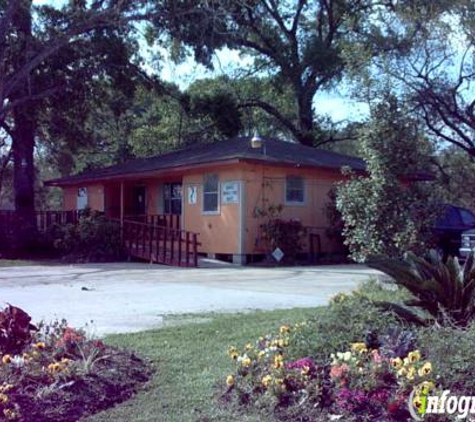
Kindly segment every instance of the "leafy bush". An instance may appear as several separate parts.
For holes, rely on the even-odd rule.
[[[445,389],[449,390],[455,394],[472,394],[475,390],[475,380],[473,376],[473,363],[475,359],[475,324],[472,324],[465,329],[455,329],[452,327],[440,327],[432,326],[418,329],[418,343],[421,349],[428,357],[436,368],[439,376],[438,383]]]
[[[437,202],[433,189],[429,189],[426,184],[410,181],[412,176],[430,168],[428,146],[420,136],[420,129],[408,110],[404,110],[392,96],[373,109],[371,122],[361,127],[361,155],[366,163],[367,175],[349,173],[350,179],[337,184],[337,199],[336,204],[344,222],[343,236],[353,259],[362,262],[372,255],[400,256],[408,250],[421,250],[428,241],[432,222],[436,216],[432,204]]]
[[[370,266],[383,272],[392,277],[392,282],[407,289],[413,297],[405,302],[406,307],[398,304],[384,302],[380,305],[395,312],[400,318],[422,325],[436,323],[440,325],[454,325],[463,327],[468,325],[475,318],[475,262],[473,252],[468,258],[462,270],[456,258],[449,257],[445,264],[437,253],[431,252],[426,259],[418,257],[409,252],[404,259],[375,259],[371,261]],[[407,307],[416,307],[423,311],[423,314],[413,312]]]
[[[107,346],[100,341],[88,339],[85,333],[67,326],[65,321],[55,323],[51,325],[39,325],[38,330],[31,332],[27,342],[25,338],[26,322],[31,318],[23,311],[13,307],[20,316],[22,330],[11,330],[11,343],[20,345],[11,349],[17,351],[9,353],[2,349],[0,369],[0,419],[34,422],[41,421],[70,422],[109,407],[130,397],[135,391],[137,386],[148,379],[151,372],[149,366],[133,355]]]
[[[275,218],[276,219],[271,219],[261,226],[262,233],[263,237],[267,244],[269,253],[272,253],[276,248],[280,248],[284,254],[283,262],[293,262],[297,256],[303,249],[303,241],[306,231],[300,220],[291,219],[293,220],[286,220]]]
[[[51,238],[55,248],[69,260],[90,261],[103,261],[120,260],[125,256],[123,244],[121,238],[120,225],[116,222],[108,220],[103,214],[87,209],[82,212],[77,225],[70,224],[63,226],[53,226],[49,229],[48,236]]]
[[[332,351],[341,349],[350,343],[366,337],[373,332],[386,332],[390,327],[399,323],[398,319],[391,314],[382,312],[364,292],[370,288],[364,286],[364,289],[350,294],[339,294],[332,299],[329,305],[320,312],[295,334],[295,338],[292,344],[292,356],[296,358],[301,355],[310,356],[319,360],[327,358]],[[384,292],[389,297],[391,292]],[[382,293],[379,293],[378,297],[382,297]]]
[[[19,308],[9,305],[4,310],[0,311],[0,353],[5,354],[16,354],[21,353],[26,346],[31,342],[32,333],[37,330],[35,326],[32,325],[30,316],[25,312]]]
[[[260,226],[260,237],[259,241],[263,242],[266,251],[269,258],[276,248],[280,248],[284,252],[283,262],[293,263],[297,256],[303,249],[303,241],[307,231],[300,221],[296,219],[286,220],[281,217],[283,209],[283,205],[274,205],[272,204],[265,208],[256,207],[254,211],[254,217],[266,220]]]

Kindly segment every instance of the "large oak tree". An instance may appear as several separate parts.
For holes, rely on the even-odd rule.
[[[210,63],[213,52],[217,49],[224,47],[235,49],[254,57],[253,72],[258,75],[272,76],[275,86],[288,86],[292,91],[296,118],[288,115],[276,105],[257,95],[250,95],[240,102],[240,107],[257,107],[274,117],[298,141],[307,145],[315,145],[328,140],[321,137],[314,109],[314,100],[318,93],[335,86],[343,77],[346,64],[344,46],[353,41],[363,21],[368,18],[375,4],[372,0],[296,0],[289,1],[269,0],[205,0],[199,1],[185,0],[164,2],[166,11],[156,23],[168,27],[174,39],[194,48],[195,58],[203,63]]]

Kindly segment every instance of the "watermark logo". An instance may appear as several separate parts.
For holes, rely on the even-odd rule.
[[[408,398],[408,406],[409,412],[414,420],[419,421],[423,421],[425,415],[436,414],[454,415],[461,420],[468,418],[470,416],[475,415],[475,396],[461,396],[450,394],[450,390],[445,390],[439,394],[429,394],[426,392],[419,392],[413,391]]]

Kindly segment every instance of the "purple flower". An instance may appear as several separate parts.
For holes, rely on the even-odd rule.
[[[309,371],[314,371],[316,368],[315,364],[312,359],[308,357],[305,357],[292,362],[291,362],[286,365],[288,369],[299,369],[301,370],[305,368],[309,368],[311,370]]]
[[[370,397],[372,401],[375,401],[380,403],[381,404],[386,404],[391,396],[391,394],[387,389],[383,389],[379,388],[381,389],[374,390],[370,393]]]
[[[353,390],[345,388],[341,388],[338,392],[335,399],[337,407],[346,411],[351,412],[357,411],[362,409],[369,403],[369,399],[365,392],[357,389]]]

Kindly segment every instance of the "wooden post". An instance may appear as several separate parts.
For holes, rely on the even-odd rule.
[[[178,231],[178,266],[182,266],[182,232],[180,231]]]
[[[185,240],[186,242],[185,249],[186,259],[185,257],[187,267],[191,264],[189,263],[190,247],[190,234],[187,230]]]
[[[162,256],[163,256],[162,263],[166,263],[167,257],[167,234],[168,230],[166,227],[162,227],[163,239]]]
[[[175,240],[175,232],[172,228],[171,231],[171,245],[170,249],[171,255],[170,264],[173,265],[174,259],[174,250],[175,244],[174,246]]]
[[[198,267],[198,260],[197,243],[198,243],[197,238],[197,234],[195,233],[193,233],[193,263],[195,267]]]
[[[121,182],[120,185],[120,222],[121,226],[123,225],[124,217],[124,182]]]

